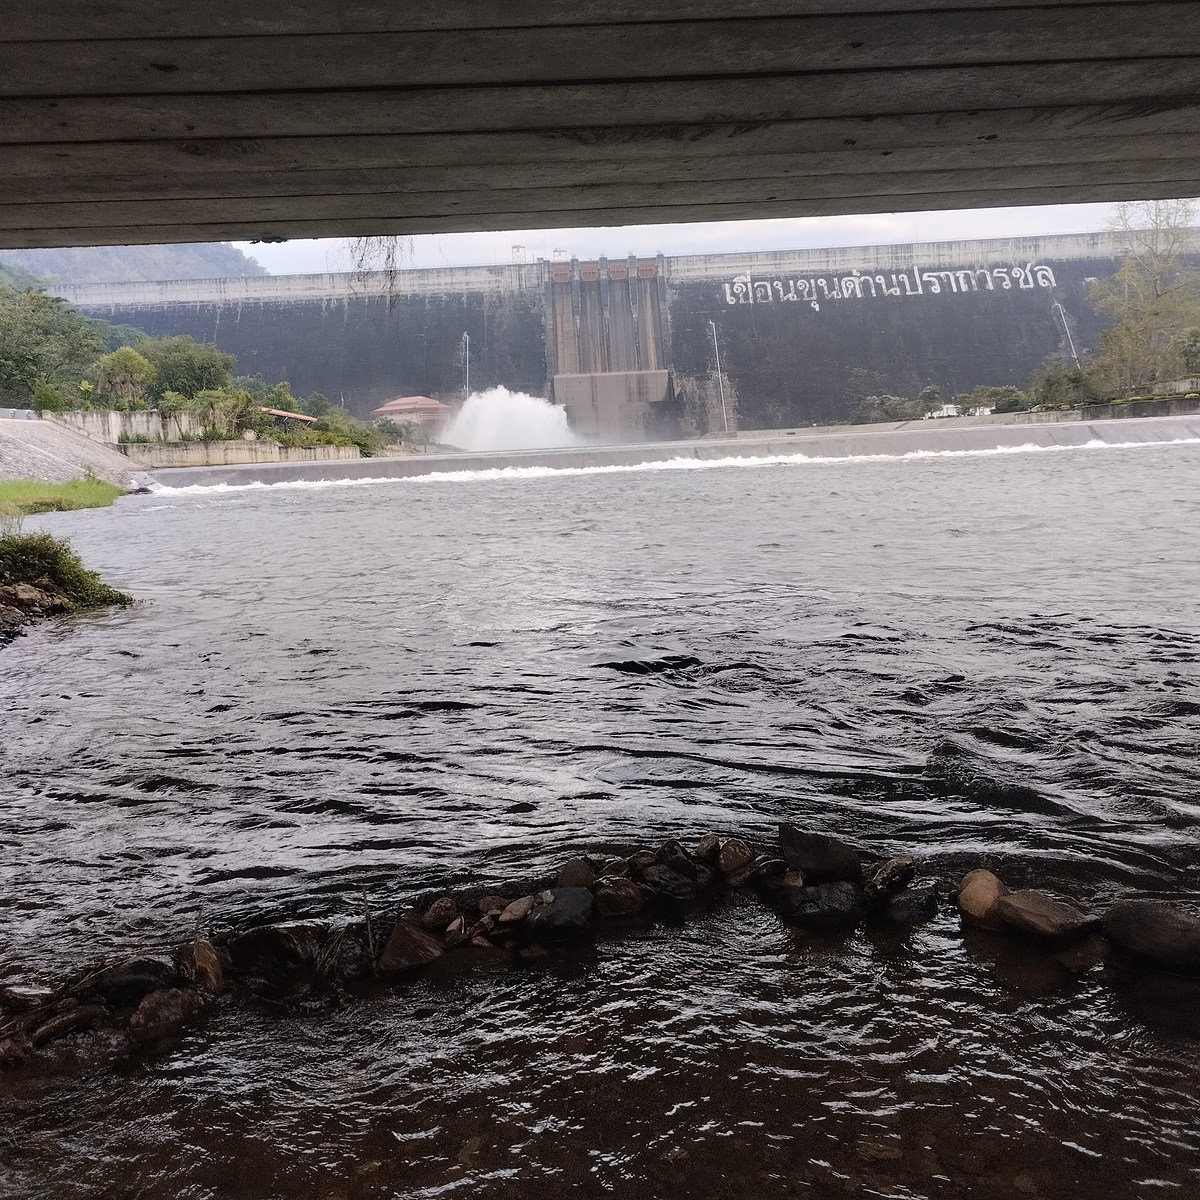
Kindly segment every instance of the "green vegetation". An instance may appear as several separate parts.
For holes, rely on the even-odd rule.
[[[0,481],[0,514],[24,515],[110,506],[125,490],[90,474],[84,478],[56,484],[30,480]]]
[[[70,611],[109,606],[127,606],[133,602],[132,597],[105,584],[96,573],[86,568],[69,543],[44,532],[31,534],[9,531],[0,533],[0,588],[24,585],[35,588],[58,601]]]
[[[6,250],[0,253],[0,270],[20,275],[26,280],[25,287],[48,280],[61,283],[80,284],[142,280],[148,281],[216,278],[266,275],[267,271],[254,259],[227,243],[200,243],[129,246],[84,247],[26,250]]]

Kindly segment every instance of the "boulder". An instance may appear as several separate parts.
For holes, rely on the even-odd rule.
[[[449,896],[442,896],[435,900],[425,911],[421,916],[420,921],[422,927],[429,932],[438,933],[443,933],[459,914],[456,902]]]
[[[936,886],[930,882],[913,887],[908,888],[887,899],[882,911],[883,918],[892,924],[903,925],[913,925],[927,922],[937,915],[939,905]]]
[[[444,952],[442,944],[413,921],[407,918],[401,918],[396,923],[378,960],[378,969],[381,974],[393,974],[416,969],[438,959]]]
[[[654,852],[647,850],[642,850],[636,852],[629,857],[630,869],[635,872],[640,872],[654,865],[657,861],[657,857]]]
[[[581,857],[577,857],[567,861],[560,869],[557,875],[557,887],[562,888],[589,888],[595,883],[596,877],[594,869],[588,861]]]
[[[680,873],[667,866],[656,865],[646,868],[640,875],[646,888],[657,896],[678,901],[686,901],[695,897],[700,890],[696,876],[695,864],[691,864],[691,873]]]
[[[783,856],[789,867],[801,871],[811,884],[842,881],[858,884],[862,882],[863,875],[861,862],[857,853],[849,845],[834,837],[803,832],[791,824],[781,823],[778,827]]]
[[[715,833],[708,833],[702,837],[695,850],[694,856],[698,861],[707,862],[715,858],[721,846],[721,838]]]
[[[1000,923],[995,911],[997,901],[1009,891],[995,874],[981,868],[967,873],[960,882],[957,895],[957,905],[962,915],[972,921],[993,928],[998,928]]]
[[[184,982],[179,966],[171,957],[154,955],[135,958],[91,973],[72,988],[81,999],[118,1007],[137,1003],[147,992]]]
[[[1050,941],[1066,941],[1081,936],[1091,923],[1088,917],[1075,907],[1036,890],[1020,890],[1005,894],[997,899],[994,912],[1004,926]]]
[[[528,917],[523,928],[529,939],[542,941],[562,939],[576,936],[586,931],[590,924],[594,906],[594,901],[591,891],[583,887],[553,888],[548,902],[535,909]]]
[[[719,849],[716,860],[718,869],[727,877],[749,866],[754,860],[754,853],[746,843],[740,839],[730,838],[723,842]]]
[[[1113,905],[1102,919],[1102,928],[1105,935],[1121,949],[1171,971],[1186,974],[1200,974],[1200,914],[1159,901],[1133,899],[1121,901]]]
[[[861,886],[848,881],[835,881],[794,889],[785,887],[775,893],[780,900],[779,911],[787,920],[813,928],[837,928],[856,924],[865,916],[867,907]]]
[[[153,991],[145,995],[130,1019],[130,1032],[135,1036],[148,1039],[162,1036],[175,1032],[190,1022],[205,1008],[206,1000],[203,994],[189,989],[173,988]]]
[[[603,917],[617,917],[633,915],[640,911],[644,904],[644,897],[641,889],[632,881],[626,878],[611,876],[606,876],[598,881],[594,889],[594,899],[597,912]]]
[[[883,903],[887,898],[895,895],[908,886],[915,876],[917,868],[917,860],[907,857],[899,857],[889,859],[876,868],[871,874],[863,887],[868,899],[874,902]]]
[[[297,922],[288,924],[257,926],[233,938],[228,945],[233,972],[255,991],[281,996],[308,988],[314,973],[319,955],[330,928],[321,922]]]

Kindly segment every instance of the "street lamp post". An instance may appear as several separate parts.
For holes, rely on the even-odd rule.
[[[465,330],[462,337],[464,352],[464,398],[469,397],[470,393],[469,378],[469,335]]]
[[[723,383],[723,378],[715,322],[709,319],[708,324],[711,330],[716,362],[719,389],[725,432],[729,432],[728,418]]]
[[[1077,370],[1080,370],[1080,363],[1068,322],[1066,314],[1060,302],[1055,301],[1054,306],[1062,322],[1072,356]]]

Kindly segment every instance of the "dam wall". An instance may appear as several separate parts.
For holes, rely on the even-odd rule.
[[[591,437],[690,437],[845,420],[865,393],[912,396],[932,383],[948,398],[978,385],[1022,384],[1046,361],[1070,362],[1095,346],[1105,323],[1087,301],[1090,284],[1117,271],[1120,251],[1112,234],[1079,235],[673,257],[613,259],[405,271],[396,276],[332,274],[103,285],[58,289],[63,296],[89,313],[157,335],[186,333],[237,355],[241,373],[289,380],[298,394],[321,393],[362,415],[394,396],[413,394],[453,401],[463,396],[468,345],[472,391],[498,385],[554,398]],[[668,372],[668,388],[661,392],[657,372]]]

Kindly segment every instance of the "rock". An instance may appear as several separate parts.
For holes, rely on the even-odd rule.
[[[644,904],[644,898],[641,889],[632,881],[623,877],[607,876],[598,881],[594,890],[594,898],[596,909],[601,916],[614,917],[633,915],[641,910]]]
[[[842,881],[859,884],[863,877],[861,862],[853,848],[836,838],[818,834],[804,833],[791,824],[781,823],[778,827],[783,857],[791,868],[801,871],[811,884]]]
[[[647,889],[656,895],[678,901],[690,900],[698,894],[699,888],[695,875],[695,867],[692,863],[692,875],[681,874],[666,866],[656,865],[646,868],[641,874],[642,880]]]
[[[594,901],[592,894],[587,888],[580,887],[554,888],[549,902],[535,909],[527,919],[524,928],[530,940],[553,940],[577,936],[588,928],[593,913]]]
[[[702,837],[695,850],[694,856],[698,861],[707,862],[715,858],[721,846],[721,839],[717,834],[710,832]]]
[[[73,989],[81,999],[113,1006],[135,1005],[148,991],[184,982],[178,964],[166,955],[140,957],[93,972],[82,979]]]
[[[434,901],[421,916],[420,921],[422,927],[429,932],[443,933],[459,914],[456,902],[450,896],[442,896]]]
[[[452,947],[474,935],[474,928],[469,934],[466,920],[464,916],[460,914],[447,926],[444,932],[444,936],[447,947]]]
[[[975,922],[993,928],[998,928],[1000,923],[995,911],[997,901],[1009,891],[999,878],[991,872],[983,869],[976,869],[967,873],[960,882],[957,897],[957,904],[962,915]]]
[[[668,839],[659,848],[656,853],[656,861],[662,865],[683,856],[689,862],[693,861],[691,856],[677,839]]]
[[[557,876],[557,887],[562,888],[589,888],[595,883],[596,877],[594,870],[590,863],[580,856],[566,862],[560,869]]]
[[[994,912],[1004,925],[1046,940],[1065,941],[1082,935],[1090,925],[1089,918],[1075,907],[1034,890],[1021,890],[1008,893],[997,899]]]
[[[442,944],[418,926],[417,922],[402,917],[396,923],[378,960],[378,969],[381,974],[393,974],[418,968],[439,958],[444,952]]]
[[[717,857],[717,867],[724,874],[728,876],[749,866],[754,860],[754,853],[746,843],[740,839],[730,838],[721,844]]]
[[[27,583],[17,583],[0,587],[0,604],[27,614],[47,615],[66,612],[70,606],[60,597]]]
[[[186,1025],[205,1008],[206,1001],[204,995],[194,990],[175,988],[157,990],[146,994],[131,1017],[129,1026],[131,1034],[143,1038],[155,1038],[174,1032]]]
[[[887,860],[874,870],[863,887],[869,901],[881,903],[889,897],[894,896],[910,884],[916,873],[917,867],[916,860],[904,856]]]
[[[865,915],[867,907],[862,887],[848,881],[835,881],[794,889],[782,889],[775,894],[787,903],[780,906],[781,915],[793,922],[815,928],[834,928],[857,924]]]
[[[476,907],[482,916],[499,916],[508,906],[508,901],[503,897],[496,895],[489,895],[479,898]]]
[[[634,853],[629,859],[631,870],[636,872],[640,872],[656,864],[657,858],[654,852],[646,850],[642,850]]]
[[[498,919],[500,924],[504,925],[517,923],[525,920],[537,905],[537,899],[530,895],[515,900],[505,906]]]
[[[224,973],[217,951],[210,941],[201,939],[184,947],[181,955],[184,974],[189,976],[200,989],[212,995],[220,994],[224,987]]]
[[[36,986],[11,985],[0,988],[0,1004],[10,1012],[26,1012],[47,1004],[55,996],[52,989]]]
[[[320,951],[329,932],[328,926],[320,922],[298,923],[257,926],[231,939],[228,946],[233,972],[253,990],[267,995],[284,996],[309,988],[314,975]]]
[[[1115,944],[1129,953],[1172,971],[1187,974],[1200,974],[1200,914],[1159,901],[1133,899],[1121,901],[1113,905],[1102,919],[1103,933]]]
[[[90,1029],[101,1023],[108,1015],[108,1010],[100,1005],[73,1005],[42,1019],[30,1032],[29,1040],[32,1045],[39,1046],[58,1038]]]
[[[936,886],[930,882],[911,888],[907,888],[898,894],[888,898],[882,911],[884,919],[894,924],[909,925],[921,924],[930,920],[937,915],[939,904]]]

